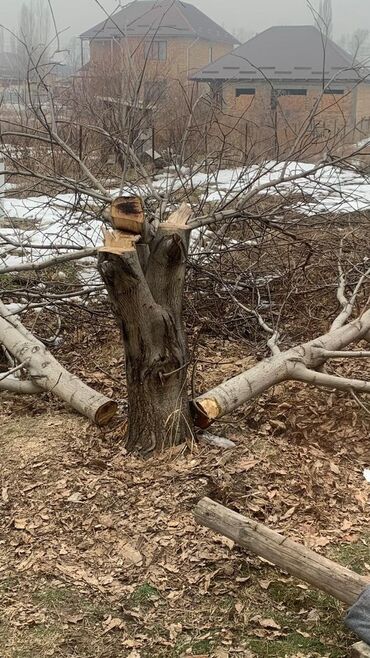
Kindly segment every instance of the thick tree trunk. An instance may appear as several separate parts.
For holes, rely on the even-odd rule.
[[[182,299],[189,231],[184,222],[189,213],[187,209],[160,227],[151,245],[137,244],[136,236],[119,233],[106,235],[105,247],[99,251],[99,269],[108,291],[115,315],[120,327],[126,355],[126,372],[129,408],[127,447],[129,451],[136,451],[145,457],[155,451],[181,443],[192,435],[192,427],[187,388],[187,375],[188,353],[182,318]]]

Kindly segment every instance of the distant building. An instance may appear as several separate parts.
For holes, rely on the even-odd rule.
[[[104,21],[81,34],[82,43],[88,41],[90,46],[89,74],[94,75],[103,68],[109,69],[111,77],[116,73],[122,61],[130,61],[125,68],[139,76],[144,69],[143,86],[150,92],[151,84],[155,79],[157,95],[159,90],[164,91],[170,82],[179,81],[184,85],[196,71],[231,51],[238,42],[236,38],[191,4],[177,0],[135,0]]]
[[[209,84],[214,98],[225,111],[238,117],[245,116],[261,127],[274,119],[281,129],[288,126],[294,127],[304,119],[316,104],[315,121],[332,131],[340,127],[351,128],[363,120],[370,118],[370,73],[354,61],[353,57],[331,40],[325,38],[315,26],[275,26],[264,31],[229,53],[210,63],[192,76],[192,80]]]
[[[38,75],[42,76],[44,82],[53,86],[59,81],[65,79],[72,74],[72,70],[67,66],[55,61],[47,61],[40,64],[38,73],[32,63],[25,58],[24,54],[21,55],[16,52],[0,52],[0,53],[0,103],[8,107],[15,106],[19,107],[24,105],[34,83],[35,93],[39,99],[47,99],[47,94],[42,85],[38,85]]]

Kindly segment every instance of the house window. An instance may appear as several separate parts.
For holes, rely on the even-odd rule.
[[[332,89],[328,88],[324,90],[324,94],[337,95],[342,95],[344,94],[344,90],[342,89]]]
[[[154,41],[145,44],[145,56],[148,60],[163,61],[167,60],[167,41]]]
[[[209,63],[213,63],[213,48],[211,47],[209,47]]]
[[[255,88],[237,88],[236,91],[236,96],[237,98],[243,96],[250,96],[255,95]]]

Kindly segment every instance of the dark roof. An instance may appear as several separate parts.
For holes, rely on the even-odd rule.
[[[326,39],[315,26],[276,26],[264,31],[237,48],[231,53],[208,65],[192,77],[193,80],[230,80],[257,81],[262,79],[285,81],[329,81],[335,76],[335,81],[359,81],[370,73],[354,61],[353,57],[341,48],[330,39]]]
[[[103,39],[126,36],[170,37],[199,38],[215,42],[235,44],[240,43],[237,39],[225,30],[194,6],[180,0],[135,0],[109,18],[97,25],[82,34],[80,38],[89,39],[99,38]]]

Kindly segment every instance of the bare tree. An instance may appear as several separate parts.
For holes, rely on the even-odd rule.
[[[48,104],[31,101],[28,108],[6,123],[1,135],[1,151],[6,160],[6,180],[22,186],[22,196],[34,192],[33,213],[52,213],[51,224],[40,225],[34,237],[9,220],[12,230],[0,231],[0,245],[4,262],[0,275],[36,275],[67,262],[74,263],[98,256],[98,266],[120,330],[125,351],[129,409],[128,448],[145,455],[193,437],[196,425],[205,426],[277,384],[290,379],[358,394],[369,390],[369,383],[324,372],[325,363],[338,358],[368,358],[367,350],[352,352],[344,349],[368,337],[370,329],[367,262],[358,245],[350,251],[354,262],[346,263],[342,227],[332,222],[329,229],[322,208],[323,198],[336,199],[334,215],[341,215],[351,198],[355,207],[364,179],[355,171],[354,161],[361,152],[360,147],[344,151],[342,145],[354,133],[343,117],[342,125],[329,136],[318,128],[327,84],[299,126],[291,124],[281,105],[282,126],[272,122],[265,134],[257,130],[251,143],[245,136],[251,127],[247,117],[232,117],[222,112],[208,95],[190,98],[187,93],[173,121],[182,128],[175,141],[163,142],[163,159],[168,167],[159,177],[138,146],[141,121],[147,108],[142,94],[144,77],[137,69],[132,75],[125,101],[96,84],[99,77],[85,74],[74,80],[74,88],[55,91],[38,71]],[[267,335],[265,358],[251,370],[203,395],[188,392],[189,353],[183,315],[184,289],[195,288],[194,314],[215,295],[221,310],[216,311],[218,326],[232,322],[239,332],[246,325]],[[319,289],[321,284],[338,293],[331,308],[332,330],[323,333],[321,324],[309,327],[316,339],[303,332],[297,344],[284,333],[284,314],[292,303],[307,303],[307,289]],[[80,286],[62,296],[36,284],[3,293],[8,304],[16,302],[16,313],[28,313],[36,309],[68,307],[72,298],[88,299],[102,293],[102,281]],[[36,383],[38,374],[5,335],[13,311],[8,309],[0,340],[15,359],[1,385],[4,389],[18,367],[28,374],[27,386]],[[124,166],[114,165],[110,172],[102,153],[108,149],[122,154]],[[23,262],[6,263],[17,249],[38,254]],[[124,70],[110,80],[121,90]],[[346,175],[355,179],[348,193]],[[310,273],[317,268],[320,274],[317,280]],[[335,234],[338,247],[333,248]]]
[[[358,61],[362,61],[366,64],[368,59],[370,55],[370,45],[369,41],[370,31],[365,28],[360,28],[356,30],[351,34],[342,36],[342,43],[344,48],[353,55],[354,59],[357,59]]]
[[[5,36],[4,29],[1,25],[0,28],[0,53],[3,53],[5,50]]]
[[[50,61],[51,17],[49,8],[45,0],[31,0],[22,3],[19,15],[19,21],[17,33],[17,51],[22,78],[31,77],[36,80],[41,72],[46,73],[45,67],[49,65]],[[36,67],[38,70],[38,75],[36,72]]]
[[[318,11],[322,24],[323,32],[330,38],[332,38],[333,32],[333,15],[332,0],[320,0],[319,11]]]

